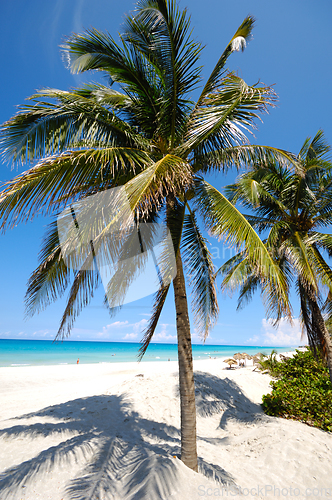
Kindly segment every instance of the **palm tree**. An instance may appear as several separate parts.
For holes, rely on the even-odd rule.
[[[251,171],[240,176],[236,183],[227,187],[226,191],[229,201],[242,203],[244,207],[253,211],[254,215],[250,215],[246,218],[257,231],[266,235],[266,246],[280,268],[288,283],[294,281],[300,301],[303,329],[307,334],[310,346],[314,353],[326,359],[332,383],[332,341],[325,324],[323,312],[323,293],[328,290],[328,298],[324,306],[331,314],[332,271],[325,257],[332,257],[332,235],[322,232],[332,221],[332,164],[329,157],[330,148],[321,130],[312,138],[307,138],[298,154],[295,168],[279,165],[276,161],[265,164],[257,163]],[[240,288],[239,299],[239,307],[243,306],[252,296],[257,287],[265,287],[265,281],[257,267],[249,263],[245,251],[239,253],[223,265],[218,271],[223,274],[222,289],[231,288]]]
[[[282,314],[289,309],[285,279],[256,233],[237,209],[216,189],[202,178],[209,170],[222,171],[231,165],[239,166],[252,164],[253,158],[271,159],[275,156],[292,161],[292,156],[272,148],[250,145],[244,132],[252,127],[259,114],[273,104],[276,95],[270,87],[256,85],[250,86],[235,74],[224,70],[225,61],[233,51],[244,47],[254,24],[252,16],[245,19],[225,49],[195,103],[190,96],[200,83],[201,68],[197,66],[202,46],[191,38],[190,21],[185,10],[180,11],[173,0],[141,0],[134,15],[126,16],[125,30],[118,43],[109,35],[95,29],[70,36],[62,48],[72,71],[78,73],[90,70],[99,70],[108,77],[109,86],[96,83],[67,91],[46,88],[31,97],[31,104],[21,107],[18,114],[2,125],[2,146],[6,159],[19,165],[34,162],[32,167],[6,184],[0,194],[0,214],[3,230],[38,213],[57,215],[59,211],[94,194],[116,187],[124,188],[137,223],[163,221],[170,231],[176,257],[177,274],[173,282],[176,311],[181,409],[181,458],[188,467],[197,470],[195,394],[192,360],[191,338],[183,263],[188,274],[193,294],[193,310],[197,328],[204,339],[215,322],[218,312],[212,257],[199,227],[196,211],[200,213],[207,228],[216,235],[226,234],[236,245],[246,244],[249,257],[257,261],[278,298],[277,313]],[[55,220],[50,225],[43,244],[38,267],[31,276],[26,297],[28,315],[38,312],[64,293],[72,280],[67,304],[58,333],[58,339],[69,335],[75,319],[83,307],[87,305],[100,281],[100,276],[85,262],[67,267],[62,252]],[[140,358],[144,354],[155,331],[170,285],[162,282],[156,294],[151,318],[141,343]],[[111,279],[106,289],[106,300],[112,307],[119,292],[115,280]],[[107,231],[101,229],[85,259],[91,263],[94,257],[96,241],[102,242]],[[131,281],[129,276],[124,282],[122,293]]]

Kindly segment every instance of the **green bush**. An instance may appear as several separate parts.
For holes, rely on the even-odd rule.
[[[276,416],[298,420],[310,425],[332,432],[332,386],[330,381],[327,367],[320,362],[316,360],[311,352],[308,350],[304,352],[297,351],[295,357],[280,362],[273,367],[273,374],[280,379],[270,383],[273,389],[271,394],[263,395],[263,408],[268,415]]]

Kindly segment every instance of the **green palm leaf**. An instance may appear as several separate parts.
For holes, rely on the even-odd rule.
[[[141,360],[146,352],[149,345],[155,332],[163,307],[165,303],[170,286],[170,284],[165,286],[161,286],[157,292],[154,297],[154,302],[151,316],[147,327],[143,333],[141,344],[139,351],[138,359]]]
[[[185,205],[177,201],[173,196],[169,195],[167,201],[166,225],[170,231],[175,255],[177,255],[180,250],[180,244],[182,236],[183,226],[185,214]],[[170,285],[161,284],[154,297],[154,302],[151,317],[142,337],[139,353],[139,359],[142,359],[152,339],[160,317],[169,289]]]
[[[206,83],[201,94],[200,98],[198,100],[198,106],[204,101],[207,96],[213,92],[218,88],[225,64],[228,58],[234,50],[238,50],[241,48],[243,52],[246,45],[246,42],[250,37],[254,25],[255,19],[251,16],[247,16],[237,30],[229,43],[219,59],[216,65]]]
[[[236,145],[249,143],[243,130],[247,131],[254,127],[255,120],[259,118],[259,113],[267,110],[269,106],[272,106],[275,99],[275,94],[271,87],[248,86],[243,80],[234,74],[228,74],[220,83],[220,87],[214,93],[209,95],[202,104],[189,119],[186,135],[183,143],[180,147],[180,151],[187,155],[198,147],[200,152],[205,147],[205,151],[214,150],[218,148],[230,148]]]
[[[295,231],[293,237],[285,241],[281,246],[281,248],[284,252],[287,258],[291,263],[301,277],[301,282],[304,283],[316,293],[318,290],[318,286],[315,272],[314,271],[314,256],[312,248],[310,246],[306,245],[299,232]]]
[[[184,192],[192,183],[192,178],[190,166],[184,159],[174,155],[168,154],[162,158],[129,181],[125,186],[132,211],[142,204],[147,207],[160,204],[163,199],[170,193],[174,195]]]
[[[129,178],[142,170],[152,162],[148,154],[137,149],[118,147],[107,147],[109,148],[73,151],[46,158],[40,162],[34,167],[6,183],[0,195],[0,217],[4,219],[3,228],[11,226],[19,221],[32,219],[35,214],[55,212],[66,202],[72,202],[89,193],[94,189],[102,190],[117,184],[118,179],[123,183]]]
[[[151,144],[143,139],[130,125],[111,112],[98,102],[85,97],[78,92],[67,92],[54,89],[45,89],[30,98],[35,104],[21,106],[17,115],[2,125],[1,136],[1,144],[4,159],[19,163],[29,162],[67,149],[88,146],[92,144],[101,146],[110,145],[115,141],[117,146],[125,146],[151,149]],[[40,101],[41,96],[56,100],[56,103]]]
[[[40,263],[29,279],[28,286],[25,298],[26,314],[30,316],[45,309],[50,304],[63,295],[69,283],[71,272],[67,267],[62,257],[56,222],[52,222],[49,226],[48,230],[43,241],[43,245],[39,257]]]
[[[217,302],[217,298],[215,284],[215,276],[212,258],[207,246],[207,241],[202,235],[199,229],[196,218],[195,213],[191,212],[184,217],[184,223],[182,245],[181,245],[184,264],[190,277],[189,282],[192,289],[193,298],[192,303],[192,309],[194,316],[198,333],[205,340],[218,317],[219,310]]]
[[[287,283],[279,268],[266,247],[252,227],[238,209],[233,205],[215,188],[205,181],[202,180],[196,184],[197,202],[197,206],[204,219],[207,226],[215,236],[222,237],[231,244],[239,247],[244,244],[249,260],[253,262],[263,279],[262,284],[263,291],[267,306],[279,318],[284,314],[291,317],[290,307],[288,297]],[[277,297],[277,304],[274,298]]]
[[[220,170],[224,171],[235,166],[238,170],[243,167],[249,168],[256,164],[267,164],[274,161],[280,163],[281,165],[290,163],[296,165],[298,160],[295,155],[284,150],[267,146],[243,144],[239,146],[234,146],[222,149],[216,149],[206,152],[198,147],[195,150],[195,154],[193,164],[193,168],[194,172],[200,172],[204,173],[213,170]]]
[[[81,269],[76,274],[70,290],[66,307],[62,317],[56,339],[63,339],[69,336],[73,327],[75,320],[84,307],[88,305],[93,297],[95,289],[99,286],[100,282],[99,275],[94,270],[86,269]],[[87,257],[87,262],[91,262],[92,258],[92,254]]]
[[[195,87],[200,78],[200,69],[196,65],[201,49],[200,44],[191,40],[190,21],[184,9],[181,13],[174,1],[156,0],[144,0],[139,2],[137,12],[134,18],[127,17],[125,38],[142,52],[156,68],[163,89],[160,116],[161,122],[167,123],[169,128],[163,130],[164,134],[170,135],[171,147],[175,142],[175,137],[182,128],[185,117],[182,109],[185,102],[180,99]],[[164,117],[168,117],[167,122]]]

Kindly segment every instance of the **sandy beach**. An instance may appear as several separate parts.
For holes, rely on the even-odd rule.
[[[254,370],[252,366],[229,370],[220,359],[194,361],[196,391],[199,474],[185,467],[179,459],[180,447],[180,422],[177,362],[155,362],[0,368],[0,500],[22,500],[88,500],[135,500],[223,498],[243,497],[260,499],[277,497],[332,498],[332,435],[298,422],[266,416],[260,406],[262,395],[270,391],[270,377]]]

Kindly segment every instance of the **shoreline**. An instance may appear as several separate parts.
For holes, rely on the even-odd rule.
[[[15,368],[40,366],[72,366],[77,364],[78,357],[80,365],[118,365],[124,363],[145,363],[168,362],[177,361],[177,351],[169,352],[163,352],[147,353],[141,362],[137,360],[138,350],[139,344],[135,344],[134,359],[133,358],[133,352],[128,352],[127,359],[121,359],[126,356],[121,352],[111,354],[102,352],[94,353],[76,351],[69,354],[65,353],[62,359],[58,357],[54,359],[54,354],[47,351],[41,352],[36,355],[34,351],[29,352],[24,358],[24,350],[20,351],[19,349],[13,352],[0,351],[0,368]],[[296,347],[251,346],[247,346],[233,345],[235,346],[214,345],[208,346],[204,345],[199,347],[209,352],[193,352],[193,357],[194,361],[198,361],[212,359],[217,359],[222,360],[233,356],[236,351],[240,352],[249,351],[248,354],[254,355],[259,351],[263,351],[270,353],[273,349],[277,350],[278,354],[283,354],[290,350],[295,351]],[[6,357],[10,359],[16,362],[5,361]],[[53,356],[53,359],[47,360],[47,356]],[[210,349],[219,347],[219,351]],[[27,358],[34,356],[31,361]],[[227,352],[222,352],[223,348]],[[104,359],[99,358],[104,355]],[[19,360],[20,356],[24,359]],[[172,344],[173,347],[178,345]],[[164,346],[168,344],[160,344]],[[80,343],[85,345],[85,342]],[[69,362],[68,358],[72,359]],[[106,344],[104,342],[99,344]],[[77,343],[76,340],[73,344]]]

